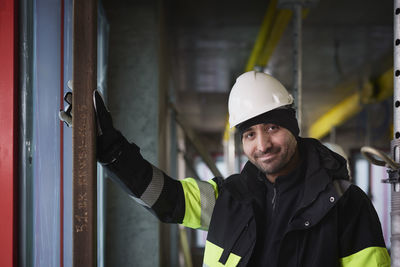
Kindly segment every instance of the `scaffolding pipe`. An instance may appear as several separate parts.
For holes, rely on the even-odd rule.
[[[399,166],[400,160],[400,0],[394,0],[394,52],[393,56],[394,58],[393,97],[394,111],[393,115],[394,137],[391,143],[391,157],[386,157],[383,152],[373,148],[367,147],[363,147],[361,151],[372,164],[383,166],[384,165],[388,167],[389,178],[382,181],[392,185],[391,206],[391,210],[390,214],[391,218],[391,267],[400,267],[400,164]]]
[[[185,134],[195,149],[197,151],[204,162],[213,174],[214,176],[223,177],[221,173],[217,167],[214,161],[203,144],[202,143],[197,135],[190,127],[186,121],[182,117],[178,112],[175,106],[171,101],[169,105],[175,114],[175,117],[176,121],[182,129]]]
[[[301,135],[302,131],[302,6],[299,2],[293,5],[293,93],[295,101],[295,105],[297,110],[297,117]]]
[[[400,147],[400,80],[400,0],[395,0],[394,3],[394,70],[394,99],[393,97],[394,105],[394,112],[393,116],[394,120],[394,138],[391,147],[392,155],[395,162],[400,162],[400,155],[399,151]],[[398,179],[392,183],[391,210],[391,266],[396,267],[400,267],[400,184]]]
[[[235,165],[235,157],[236,153],[235,144],[235,129],[229,127],[229,122],[227,125],[226,123],[226,128],[224,134],[223,142],[224,156],[224,162],[227,168],[227,174],[228,176],[238,171]]]

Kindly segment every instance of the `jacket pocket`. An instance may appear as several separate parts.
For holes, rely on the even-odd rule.
[[[233,267],[237,266],[241,259],[241,257],[233,253],[229,253],[229,255],[225,264],[224,264],[220,262],[219,261],[224,251],[224,249],[212,243],[207,240],[205,245],[204,262],[203,267]]]
[[[243,238],[246,234],[249,227],[250,222],[253,217],[248,215],[248,218],[243,218],[240,225],[234,229],[232,229],[231,234],[225,237],[225,242],[221,242],[224,248],[220,247],[209,240],[206,241],[205,251],[204,258],[204,266],[212,267],[227,266],[238,266],[242,258],[249,249],[248,248],[252,245],[247,242],[243,242]],[[240,255],[233,253],[233,251],[240,253]],[[238,245],[242,247],[242,249],[237,247]],[[243,249],[245,246],[245,250]]]

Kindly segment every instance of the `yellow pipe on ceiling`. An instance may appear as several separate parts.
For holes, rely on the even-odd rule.
[[[337,126],[361,111],[362,107],[360,103],[360,93],[356,93],[345,99],[335,106],[330,110],[319,118],[316,122],[312,124],[309,130],[309,136],[315,138],[319,139],[328,134],[333,127]]]
[[[262,67],[266,66],[278,43],[286,29],[289,23],[293,13],[292,10],[279,10],[273,22],[272,30],[270,31],[267,42],[264,48],[258,56],[257,65]]]
[[[272,0],[269,4],[259,31],[256,41],[254,45],[246,66],[245,68],[245,72],[253,70],[256,64],[257,60],[259,56],[262,52],[267,43],[267,38],[269,38],[271,30],[271,25],[273,25],[276,18],[277,9],[276,8],[278,0]]]
[[[308,136],[315,138],[320,139],[327,135],[331,130],[333,128],[342,124],[352,117],[360,112],[365,104],[382,101],[393,94],[393,67],[371,82],[366,82],[360,91],[348,97],[336,105],[312,124],[309,129]]]
[[[378,78],[375,83],[376,87],[380,89],[376,95],[375,100],[377,101],[381,101],[393,95],[393,77],[394,69],[392,66],[392,68],[388,70],[379,77]]]
[[[246,70],[247,71],[253,70],[255,66],[259,66],[263,67],[267,66],[268,62],[286,29],[292,17],[293,13],[292,9],[278,9],[275,7],[273,20],[268,23],[273,26],[269,28],[269,32],[265,32],[265,39],[262,45],[262,50],[260,50],[256,57],[257,58],[256,63],[251,65],[248,63]],[[303,19],[309,14],[309,9],[302,9],[302,17]]]

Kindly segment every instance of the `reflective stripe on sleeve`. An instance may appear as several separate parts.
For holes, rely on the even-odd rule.
[[[208,229],[211,220],[211,216],[214,208],[216,199],[213,186],[209,183],[208,182],[196,181],[198,185],[200,191],[201,211],[200,221],[202,230],[203,229]]]
[[[151,182],[149,184],[146,189],[140,197],[140,199],[147,205],[145,206],[151,207],[153,206],[160,196],[164,185],[164,175],[162,171],[152,165],[153,173]]]
[[[237,266],[241,259],[241,257],[233,253],[230,253],[226,263],[222,264],[219,260],[223,252],[223,248],[220,247],[212,243],[207,240],[206,243],[205,247],[204,258],[203,267],[232,267]]]
[[[184,191],[185,201],[185,215],[183,221],[183,225],[191,228],[207,230],[208,229],[217,196],[217,187],[214,181],[202,181],[196,180],[192,178],[187,178],[180,181],[182,185]]]
[[[343,267],[390,267],[390,258],[387,249],[383,247],[369,247],[358,252],[348,256],[340,259],[340,266]]]

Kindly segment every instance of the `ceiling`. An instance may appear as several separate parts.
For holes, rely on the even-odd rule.
[[[221,142],[227,116],[227,102],[229,91],[237,76],[244,71],[257,37],[264,16],[268,7],[269,1],[253,0],[242,1],[234,0],[205,0],[199,1],[171,0],[169,6],[169,29],[173,58],[174,82],[178,109],[197,133],[217,143]],[[388,0],[379,1],[367,0],[319,0],[309,11],[303,20],[302,49],[303,62],[302,66],[303,88],[303,129],[307,129],[322,115],[343,99],[360,89],[361,81],[373,79],[392,67],[393,13],[393,2]],[[293,72],[292,25],[288,24],[268,62],[267,70],[291,91]]]

